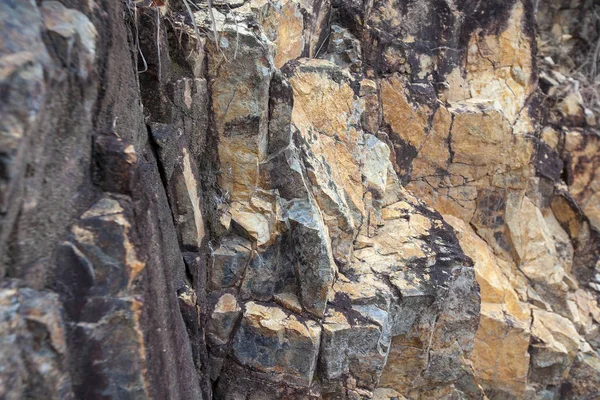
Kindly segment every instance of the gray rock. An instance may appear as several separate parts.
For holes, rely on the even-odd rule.
[[[240,284],[241,280],[253,254],[251,242],[238,236],[232,236],[223,238],[221,245],[211,253],[211,260],[209,274],[212,289],[218,289],[236,286]]]
[[[233,345],[233,355],[239,363],[269,374],[280,375],[290,384],[307,388],[311,385],[316,366],[320,343],[321,327],[314,321],[290,314],[276,306],[264,306],[253,302],[245,303],[245,308],[241,325],[234,338]]]
[[[62,309],[58,296],[54,293],[38,291],[23,287],[19,281],[4,281],[0,292],[0,365],[0,397],[7,399],[37,398],[60,399],[74,399],[70,377],[67,366],[68,356],[65,327],[62,316]]]
[[[349,68],[354,72],[359,72],[362,67],[362,54],[360,41],[345,28],[332,23],[329,43],[327,50],[327,54],[321,57],[326,58],[340,66]]]
[[[300,288],[301,303],[306,310],[318,317],[323,317],[329,292],[332,285],[336,268],[333,259],[330,245],[327,240],[326,229],[316,205],[311,200],[292,200],[287,208],[287,215],[290,225],[291,237],[294,244],[297,263],[295,267]]]
[[[211,313],[207,324],[206,333],[210,341],[216,345],[223,345],[228,342],[235,326],[241,313],[241,309],[238,304],[236,297],[229,293],[224,293],[218,300]]]

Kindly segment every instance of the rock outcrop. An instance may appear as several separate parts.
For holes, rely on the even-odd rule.
[[[552,2],[546,7],[531,0],[487,1],[216,0],[204,4],[191,0],[60,1],[5,0],[0,6],[0,398],[103,399],[590,399],[600,395],[600,137],[596,123],[600,106],[586,86],[600,77],[597,67],[600,19],[574,23],[575,10],[600,13],[593,1]],[[587,50],[592,54],[589,80],[571,74],[572,62]]]

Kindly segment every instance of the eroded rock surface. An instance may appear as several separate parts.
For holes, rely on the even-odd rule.
[[[151,1],[5,1],[0,4],[0,367],[0,398],[246,399],[590,399],[600,394],[600,138],[597,107],[577,76],[570,76],[568,58],[598,40],[588,15],[579,27],[572,22],[577,8],[600,13],[592,1],[551,2],[546,9],[532,0],[474,1],[216,0],[207,4],[191,0]]]

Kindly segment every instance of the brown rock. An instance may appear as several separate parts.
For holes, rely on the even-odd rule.
[[[333,64],[318,60],[302,60],[289,79],[294,93],[294,106],[292,114],[292,122],[299,132],[299,138],[307,170],[307,177],[311,184],[317,202],[325,215],[324,220],[328,227],[334,256],[339,262],[348,263],[353,239],[362,221],[364,210],[363,199],[363,190],[359,165],[362,132],[356,128],[360,125],[359,102],[349,84],[349,77]],[[339,85],[334,79],[343,79]]]
[[[569,367],[573,361],[581,345],[581,339],[572,323],[568,320],[556,314],[550,312],[534,309],[533,314],[533,321],[531,329],[532,335],[537,341],[532,346],[532,352],[531,380],[535,382],[540,382],[547,385],[558,384],[567,376]]]
[[[208,83],[210,90],[215,124],[214,128],[219,138],[219,159],[220,163],[219,184],[222,191],[231,202],[231,218],[241,226],[256,240],[263,244],[270,241],[274,220],[267,215],[254,211],[251,201],[256,189],[260,187],[259,164],[264,161],[267,155],[267,147],[269,86],[272,70],[270,49],[262,39],[254,34],[245,21],[237,22],[231,21],[220,24],[220,47],[216,48],[212,43],[208,47]]]
[[[242,400],[566,398],[594,397],[598,380],[600,247],[597,218],[598,145],[593,92],[566,72],[575,70],[569,60],[595,59],[576,54],[599,40],[591,2],[553,0],[536,10],[534,2],[523,1],[277,0],[216,0],[208,5],[193,1],[3,1],[0,5],[0,267],[0,397],[225,399]],[[561,42],[556,62],[544,56],[550,42]],[[596,73],[593,62],[581,62],[583,72]],[[535,41],[536,16],[543,40]]]
[[[444,216],[445,220],[451,224],[456,231],[461,245],[466,254],[472,258],[475,264],[475,272],[481,291],[481,320],[475,339],[475,344],[471,358],[479,383],[486,388],[493,388],[515,396],[522,396],[526,388],[529,365],[529,356],[527,352],[529,346],[531,318],[529,306],[525,303],[521,302],[508,277],[514,272],[506,263],[496,257],[488,245],[464,222],[452,216]]]
[[[265,2],[258,10],[258,17],[269,39],[274,42],[277,47],[275,52],[274,63],[275,67],[280,68],[289,61],[301,57],[306,47],[306,39],[303,34],[305,26],[305,18],[302,12],[304,9],[302,3],[292,0],[285,0],[274,2]],[[310,18],[308,13],[307,18]]]
[[[526,13],[525,6],[520,2],[515,2],[503,30],[495,34],[483,35],[479,33],[472,34],[468,45],[466,69],[468,73],[467,80],[470,93],[470,97],[487,101],[495,108],[502,111],[511,123],[515,122],[529,96],[535,88],[532,78],[533,74],[533,59],[531,55],[532,37],[526,34],[523,21]],[[454,89],[450,87],[450,92]]]

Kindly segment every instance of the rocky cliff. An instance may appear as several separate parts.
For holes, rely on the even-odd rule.
[[[600,165],[599,98],[600,8],[594,1],[466,0],[213,0],[207,4],[190,0],[2,0],[0,8],[0,398],[11,399],[589,399],[600,398]]]

